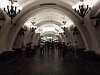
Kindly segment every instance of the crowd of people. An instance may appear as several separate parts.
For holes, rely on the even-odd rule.
[[[77,56],[77,52],[79,49],[78,44],[77,46],[77,41],[73,42],[75,43],[73,44],[70,42],[66,44],[64,42],[60,43],[62,42],[56,42],[52,41],[52,42],[47,41],[45,42],[40,44],[40,52],[43,53],[44,53],[45,50],[56,50],[54,49],[58,50],[59,53],[62,54],[63,58],[65,59],[70,58],[71,59],[79,57]]]
[[[72,42],[67,43],[63,42],[59,42],[51,41],[53,42],[45,41],[46,42],[41,42],[38,46],[37,48],[41,51],[39,52],[43,54],[46,50],[52,51],[53,53],[54,50],[58,50],[59,54],[62,54],[62,57],[65,59],[63,60],[68,59],[78,58],[77,53],[77,52],[79,49],[78,44],[77,46],[77,41],[75,41],[72,45]],[[35,45],[33,50],[32,47],[32,43],[27,43],[26,48],[22,43],[22,48],[23,52],[25,50],[26,54],[27,53],[32,53],[34,49],[35,52],[36,49]],[[28,55],[29,55],[30,54],[28,54]]]

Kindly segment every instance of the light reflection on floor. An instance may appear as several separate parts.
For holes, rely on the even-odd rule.
[[[94,75],[96,74],[100,74],[100,65],[99,65],[88,63],[79,59],[73,59],[63,58],[63,56],[61,52],[57,52],[59,51],[55,49],[55,50],[50,49],[48,50],[43,50],[45,51],[41,53],[40,50],[37,50],[35,55],[30,57],[24,57],[24,58],[22,57],[10,63],[5,66],[2,67],[4,68],[0,68],[1,69],[3,69],[0,72],[1,73],[5,73],[7,75],[7,74],[12,75],[75,75],[94,74]]]

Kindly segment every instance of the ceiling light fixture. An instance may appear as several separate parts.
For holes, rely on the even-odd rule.
[[[63,18],[62,16],[63,20],[62,23],[65,25],[67,23],[65,19],[65,15]]]
[[[79,2],[75,5],[71,7],[73,8],[75,12],[77,12],[80,17],[81,15],[82,21],[82,26],[84,23],[84,18],[88,13],[91,9],[92,6],[89,5],[89,3],[84,3],[84,0],[80,0],[80,2]]]
[[[10,0],[7,2],[7,6],[3,8],[5,9],[4,10],[6,13],[11,19],[11,25],[12,23],[12,19],[18,14],[19,14],[22,8],[18,6],[20,5],[17,3],[16,4],[17,1]]]

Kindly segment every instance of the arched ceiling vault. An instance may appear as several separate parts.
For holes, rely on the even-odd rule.
[[[34,5],[35,7],[38,3],[38,5],[44,3],[52,3],[50,2],[55,3],[59,4],[60,3],[61,5],[62,2],[72,6],[73,5],[79,1],[80,0],[18,0],[19,4],[23,7],[24,7],[32,3],[32,4],[35,3]],[[93,5],[100,0],[84,0],[84,2],[88,2],[92,5]]]
[[[31,16],[35,16],[37,12],[37,11],[43,10],[43,9],[48,9],[48,8],[51,8],[50,6],[49,7],[38,7],[37,9],[36,8],[34,9],[34,7],[31,7],[30,11],[25,12],[17,16],[14,20],[15,20],[15,23],[17,23],[16,26],[14,29],[12,29],[12,31],[10,33],[13,33],[14,34],[13,39],[11,39],[12,40],[12,42],[10,41],[8,43],[11,42],[10,46],[9,46],[11,48],[13,46],[14,38],[17,36],[17,34],[23,24],[24,25],[25,23]],[[59,11],[64,13],[64,16],[67,16],[70,18],[75,22],[75,20],[77,20],[77,22],[76,23],[80,21],[80,19],[77,17],[78,16],[73,13],[74,12],[68,11],[67,9],[64,8],[63,6],[62,7],[54,6],[52,8],[59,10]],[[7,36],[10,37],[10,35]],[[14,33],[12,31],[14,31]],[[74,19],[77,18],[77,19]],[[11,37],[12,37],[12,34]],[[16,28],[16,30],[15,29]],[[63,8],[62,8],[63,7]],[[75,16],[76,16],[76,17]]]
[[[38,11],[33,10],[36,12],[31,12],[31,15],[27,16],[30,18],[26,18],[29,19],[25,21],[27,22],[23,21],[26,22],[23,24],[28,24],[28,23],[32,25],[31,22],[35,22],[37,23],[33,25],[34,27],[34,25],[37,26],[37,27],[42,25],[46,23],[53,23],[59,26],[59,27],[64,26],[67,26],[65,27],[72,25],[74,25],[73,21],[68,17],[66,15],[61,9],[57,9],[60,7],[55,7],[51,8],[50,6],[48,7],[43,7],[35,9]],[[63,24],[62,21],[66,21],[67,22],[66,25]],[[44,16],[41,16],[42,15]],[[68,16],[69,16],[69,15],[68,14]],[[31,16],[32,16],[33,17],[31,17]],[[24,20],[25,20],[25,19],[24,18]],[[18,22],[18,21],[17,20],[17,22]],[[22,21],[21,20],[21,22],[22,22]],[[30,17],[29,17],[29,16],[30,16]]]
[[[17,26],[15,28],[11,29],[12,30],[8,32],[11,34],[12,33],[15,35],[11,36],[13,35],[8,35],[8,37],[9,37],[13,36],[11,37],[13,38],[9,39],[8,43],[11,42],[10,45],[11,46],[7,46],[11,48],[13,44],[14,40],[17,35],[17,34],[20,29],[23,24],[24,26],[24,24],[31,16],[35,16],[37,13],[37,11],[42,10],[46,8],[47,8],[47,9],[52,7],[53,8],[57,9],[63,12],[65,12],[64,16],[68,16],[71,20],[73,20],[74,23],[77,24],[77,26],[82,35],[83,38],[86,39],[82,31],[79,26],[78,26],[80,22],[80,19],[78,15],[74,12],[72,8],[71,8],[73,4],[74,4],[79,0],[40,0],[42,1],[38,0],[34,0],[28,1],[24,0],[26,1],[24,5],[24,2],[21,0],[18,2],[23,4],[20,4],[23,6],[23,10],[22,10],[20,15],[17,15],[15,19],[14,20],[14,24],[15,22]],[[49,7],[42,6],[38,6],[41,4],[44,4],[45,3],[55,3],[59,5],[53,6],[49,6],[51,7],[47,6]],[[37,23],[41,23],[43,20],[40,21],[39,19],[40,22]],[[59,22],[58,20],[57,22]],[[12,32],[13,31],[15,32]]]
[[[41,29],[40,27],[42,27],[43,29],[44,23],[48,23],[45,25],[48,31],[47,32],[50,30],[48,28],[52,27],[59,30],[58,31],[60,31],[61,32],[61,26],[63,26],[64,27],[65,26],[65,27],[68,27],[68,26],[74,25],[74,23],[72,22],[72,20],[66,16],[65,16],[66,15],[60,12],[61,11],[53,8],[49,8],[47,9],[47,8],[45,9],[37,11],[37,14],[31,17],[25,23],[25,25],[30,27],[34,27],[34,26],[37,27],[38,30],[38,26]],[[53,23],[56,23],[56,25],[58,25],[59,27],[53,25]],[[66,23],[65,24],[63,24],[63,21],[66,21]],[[40,31],[37,31],[41,33]],[[49,32],[48,34],[50,34]],[[33,24],[33,23],[35,23]],[[43,26],[42,25],[43,25]],[[60,29],[60,30],[59,29]],[[43,34],[43,33],[42,33]]]
[[[47,21],[45,20],[41,22],[36,24],[37,27],[42,26],[40,25],[49,24],[47,23],[58,25],[60,28],[62,25],[62,24],[58,22],[53,20],[51,23],[51,21]],[[34,24],[34,26],[35,26],[35,25]]]
[[[66,24],[70,23],[74,24],[73,23],[70,18],[67,17],[64,13],[59,10],[55,8],[49,8],[51,7],[47,8],[37,11],[36,15],[32,16],[28,21],[35,21],[36,23],[36,24],[46,20],[47,21],[52,21],[50,22],[54,21],[54,20],[63,24],[62,21],[64,20],[68,23]]]

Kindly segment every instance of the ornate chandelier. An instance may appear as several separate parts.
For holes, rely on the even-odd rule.
[[[4,7],[4,10],[6,13],[11,19],[11,25],[12,23],[12,19],[18,14],[19,14],[22,8],[18,6],[20,5],[16,2],[18,1],[9,0],[7,3],[6,7]]]
[[[77,5],[72,6],[72,7],[76,13],[78,13],[79,16],[83,19],[82,24],[84,24],[84,18],[88,13],[91,9],[92,5],[91,7],[88,3],[84,3],[83,0],[79,0],[81,1],[76,4]]]

